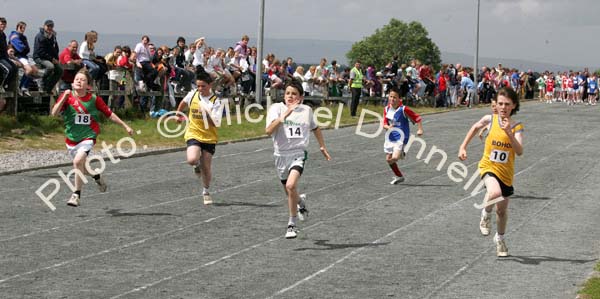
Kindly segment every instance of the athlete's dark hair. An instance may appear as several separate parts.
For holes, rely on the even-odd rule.
[[[298,80],[294,78],[295,79],[288,80],[286,84],[285,83],[285,88],[284,90],[288,88],[288,87],[292,87],[296,89],[299,92],[300,96],[304,96],[304,91],[302,85],[302,83]]]
[[[504,96],[508,98],[512,101],[515,106],[515,108],[511,111],[510,115],[512,116],[518,112],[520,108],[520,104],[518,95],[512,88],[508,87],[503,87],[498,90],[496,97],[496,102],[499,96]]]
[[[202,81],[208,84],[211,84],[213,81],[212,77],[203,69],[197,68],[196,73],[196,80],[198,81]]]

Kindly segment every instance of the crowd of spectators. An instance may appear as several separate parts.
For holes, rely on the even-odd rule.
[[[223,97],[232,94],[252,96],[255,91],[255,83],[257,64],[257,48],[249,46],[250,38],[244,34],[238,42],[226,49],[211,47],[204,36],[188,44],[184,37],[178,37],[174,46],[152,44],[149,35],[143,35],[140,42],[133,47],[117,45],[112,52],[100,57],[94,50],[100,36],[93,29],[85,34],[81,42],[72,39],[61,52],[58,44],[53,20],[46,20],[35,37],[33,52],[24,33],[27,27],[26,22],[18,22],[8,38],[4,34],[6,19],[0,17],[0,88],[7,89],[14,80],[19,68],[24,69],[16,89],[22,96],[29,96],[31,88],[51,94],[70,88],[75,73],[81,68],[87,68],[93,79],[91,86],[96,89],[107,89],[112,80],[121,91],[129,85],[139,91],[161,91],[170,95],[168,103],[157,102],[156,96],[144,96],[136,98],[134,103],[143,111],[155,111],[161,108],[172,108],[177,104],[174,96],[194,89],[196,72],[207,72],[215,81],[215,92]],[[373,64],[356,70],[361,73],[360,95],[375,98],[380,97],[384,103],[390,86],[404,84],[408,86],[407,104],[421,104],[439,107],[453,107],[472,104],[478,94],[478,102],[488,103],[500,87],[509,86],[518,91],[522,97],[533,98],[535,90],[540,90],[539,97],[546,98],[547,77],[552,77],[555,82],[563,82],[563,76],[583,86],[583,93],[573,93],[573,99],[587,99],[588,71],[538,74],[531,71],[524,72],[504,67],[500,64],[496,67],[483,67],[477,73],[479,86],[475,86],[473,70],[460,64],[444,64],[436,71],[432,66],[415,59],[401,63],[395,55],[390,62],[378,70]],[[329,97],[349,96],[351,89],[351,68],[341,66],[334,60],[321,59],[318,65],[297,65],[292,57],[280,58],[268,52],[261,63],[263,88],[269,90],[282,88],[287,80],[301,80],[306,96]],[[126,99],[121,96],[109,101],[112,108],[124,108]],[[544,84],[540,83],[539,78],[544,78]],[[563,98],[569,98],[568,92]]]

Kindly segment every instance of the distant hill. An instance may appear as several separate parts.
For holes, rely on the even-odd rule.
[[[569,66],[538,62],[515,59],[497,58],[483,57],[479,56],[478,63],[479,67],[484,66],[495,66],[499,63],[506,67],[515,68],[521,71],[526,71],[530,69],[534,71],[542,72],[546,70],[551,71],[582,70],[585,68],[581,66]],[[442,52],[442,59],[443,63],[451,63],[453,64],[460,63],[464,65],[472,66],[474,61],[473,55],[462,54],[460,53]],[[594,71],[594,68],[590,68],[590,71]]]
[[[353,42],[344,41],[299,39],[264,39],[264,55],[271,52],[281,59],[292,57],[297,64],[318,64],[321,58],[325,57],[329,61],[336,59],[340,65],[348,65],[346,54],[351,49]],[[535,71],[549,70],[553,71],[564,70],[580,70],[584,67],[574,66],[568,66],[514,59],[479,57],[479,65],[495,66],[500,63],[507,67],[512,67],[522,70],[531,69]],[[96,53],[102,55],[111,52],[114,45],[128,45],[133,48],[141,39],[142,34],[104,34],[100,33]],[[466,54],[446,52],[442,52],[442,63],[462,64],[472,66],[474,56]],[[208,44],[216,48],[226,48],[234,45],[240,38],[217,38],[207,37]],[[60,47],[64,48],[69,40],[74,39],[81,42],[84,36],[83,32],[59,32],[58,39]],[[177,36],[150,36],[151,40],[155,45],[166,45],[170,47],[175,45]],[[200,36],[189,37],[184,35],[188,44]],[[32,30],[28,35],[29,40],[33,44],[34,34]],[[250,44],[255,46],[257,41],[251,37]]]

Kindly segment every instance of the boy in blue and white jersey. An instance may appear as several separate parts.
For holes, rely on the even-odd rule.
[[[407,144],[410,137],[410,127],[409,120],[414,123],[417,123],[418,127],[417,136],[423,135],[422,119],[420,115],[414,112],[408,107],[403,105],[401,97],[406,95],[408,89],[404,84],[405,88],[401,90],[394,86],[390,90],[388,99],[389,104],[384,108],[383,117],[383,128],[389,131],[385,134],[384,149],[386,156],[386,160],[395,175],[394,179],[389,183],[394,185],[404,181],[404,177],[397,164],[398,159],[403,159],[405,155],[403,147]]]

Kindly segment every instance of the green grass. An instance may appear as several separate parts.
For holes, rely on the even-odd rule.
[[[583,289],[578,292],[581,295],[577,298],[586,299],[600,299],[600,263],[598,263],[595,268],[596,274],[595,272],[596,275],[588,280],[584,285]]]
[[[30,149],[64,149],[63,123],[61,117],[41,116],[26,114],[20,114],[16,117],[0,116],[0,152],[6,152]],[[166,138],[157,131],[157,120],[141,115],[138,110],[130,109],[115,112],[137,132],[133,137],[138,147],[146,145],[151,148],[185,146],[183,136],[172,138]],[[238,123],[236,115],[231,115],[231,125],[227,124],[226,118],[222,119],[222,124],[218,131],[220,141],[224,142],[255,137],[264,136],[266,111],[253,110],[250,114],[255,120],[262,115],[262,121],[257,123],[247,122],[242,111],[241,123]],[[118,125],[104,118],[101,122],[101,133],[98,139],[98,144],[106,143],[115,145],[120,139],[126,136],[126,132]],[[352,118],[348,107],[344,105],[339,125],[354,125],[358,123],[359,118]],[[381,116],[383,107],[379,105],[368,104],[359,106],[358,114],[360,117],[361,109],[367,109]],[[332,113],[330,127],[334,127],[339,107],[336,103],[330,106],[322,106],[330,109]],[[420,107],[413,110],[422,114],[448,110],[439,108]],[[378,118],[367,113],[364,118],[364,122],[376,121]],[[174,129],[176,122],[169,123],[169,128]],[[322,122],[327,122],[327,118],[318,118]]]

